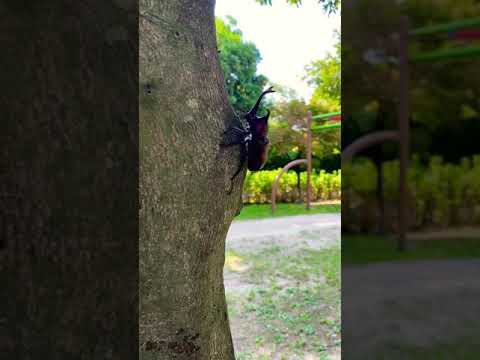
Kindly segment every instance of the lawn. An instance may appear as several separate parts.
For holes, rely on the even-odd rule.
[[[328,204],[312,205],[310,210],[305,210],[305,204],[285,203],[279,203],[274,214],[271,211],[271,204],[254,204],[244,205],[244,206],[241,212],[234,220],[247,220],[268,218],[275,217],[315,214],[328,213],[341,213],[341,204]]]
[[[409,250],[402,252],[397,251],[394,238],[364,235],[358,236],[342,236],[342,260],[344,264],[364,264],[377,262],[394,261],[410,261],[443,259],[480,257],[480,239],[461,239],[463,238],[447,239],[409,240]]]

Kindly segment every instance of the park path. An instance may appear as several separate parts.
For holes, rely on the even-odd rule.
[[[480,271],[480,260],[476,259],[448,260],[382,263],[347,267],[342,269],[343,300],[342,305],[342,316],[345,321],[342,330],[343,341],[353,347],[345,350],[350,354],[358,354],[373,353],[380,350],[379,346],[388,344],[392,347],[430,347],[434,344],[448,344],[470,339],[478,333],[480,321],[480,283],[478,275]],[[359,355],[358,359],[364,359]]]
[[[227,248],[234,248],[238,250],[253,250],[263,246],[267,246],[273,243],[288,248],[296,248],[298,244],[298,239],[296,235],[302,235],[315,234],[315,236],[306,236],[306,240],[308,246],[317,249],[327,247],[339,242],[341,221],[341,214],[317,214],[309,215],[291,216],[258,220],[254,220],[234,221],[231,226],[227,235]]]

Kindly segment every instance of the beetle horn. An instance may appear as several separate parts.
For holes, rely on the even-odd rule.
[[[264,96],[269,93],[274,93],[273,87],[269,87],[268,89],[262,92],[257,101],[255,105],[247,114],[248,115],[256,115],[257,112],[261,101]]]
[[[267,114],[261,118],[264,119],[266,121],[268,121],[270,114],[270,110],[267,109]]]

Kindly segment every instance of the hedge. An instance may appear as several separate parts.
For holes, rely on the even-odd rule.
[[[408,181],[410,205],[409,213],[412,227],[417,228],[428,226],[441,227],[456,225],[480,225],[480,171],[480,154],[469,158],[463,158],[459,164],[445,163],[441,157],[437,156],[432,157],[427,165],[423,165],[417,157],[413,157],[408,172]],[[344,209],[346,214],[352,215],[345,224],[355,222],[354,214],[370,212],[373,217],[379,216],[375,213],[378,209],[375,195],[376,185],[376,167],[368,160],[362,160],[344,168],[343,184],[344,192],[344,203],[351,209]],[[398,160],[384,162],[384,191],[387,208],[391,216],[387,216],[390,228],[395,228],[395,220],[398,201],[398,177],[399,167]],[[357,220],[365,222],[365,218]],[[372,225],[376,220],[372,218]]]
[[[243,194],[245,203],[267,203],[271,201],[272,186],[276,176],[281,172],[280,168],[276,170],[272,170],[252,172],[248,172],[244,184]],[[313,201],[341,199],[341,170],[328,173],[322,170],[312,172],[312,193]],[[297,174],[293,171],[289,171],[283,174],[278,186],[277,197],[277,202],[295,202],[300,200],[297,185]],[[306,172],[300,172],[300,183],[302,200],[305,200],[306,179],[307,175]]]

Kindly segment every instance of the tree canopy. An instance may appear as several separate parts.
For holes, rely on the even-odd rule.
[[[337,41],[335,45],[335,50],[332,54],[328,54],[325,58],[316,60],[310,63],[306,68],[306,75],[304,79],[315,89],[311,100],[312,106],[318,109],[319,112],[340,111],[341,89],[341,50],[340,33],[336,32]]]
[[[337,41],[334,52],[314,61],[306,67],[306,74],[304,78],[314,89],[313,95],[308,104],[298,98],[293,91],[280,87],[283,99],[276,102],[273,107],[270,130],[271,138],[271,148],[270,159],[266,166],[268,168],[276,168],[289,162],[306,156],[306,120],[308,111],[315,115],[340,110],[341,84],[341,69],[340,34],[337,32]],[[335,170],[340,168],[340,130],[332,130],[313,135],[312,149],[314,160],[314,167],[324,168],[327,160],[329,170]]]
[[[273,168],[283,166],[290,161],[306,157],[306,132],[301,129],[306,129],[306,120],[308,111],[315,115],[340,110],[341,86],[341,52],[340,33],[336,32],[337,39],[334,51],[323,58],[313,61],[306,67],[304,79],[315,89],[308,104],[297,98],[294,92],[290,92],[286,89],[281,89],[284,99],[276,102],[273,108],[270,131],[271,135],[271,151],[270,160],[266,167]],[[313,167],[324,168],[327,162],[329,171],[340,168],[340,130],[329,130],[313,136],[312,150],[314,159]]]
[[[220,53],[220,62],[224,75],[230,102],[234,110],[239,113],[248,111],[254,104],[268,81],[267,77],[257,74],[257,64],[261,61],[261,56],[259,51],[253,43],[244,41],[242,37],[242,32],[238,29],[236,20],[232,17],[228,17],[226,22],[216,17],[217,42]]]
[[[307,146],[306,128],[307,124],[306,120],[308,112],[314,110],[310,105],[299,99],[293,99],[275,102],[272,113],[272,120],[270,124],[270,136],[271,140],[270,157],[269,163],[267,163],[266,168],[276,168],[284,166],[289,162],[296,159],[305,158]],[[312,149],[313,157],[316,159],[313,164],[315,168],[321,167],[322,159],[334,157],[339,153],[340,132],[336,130],[322,132],[321,137],[314,133],[312,144]],[[338,161],[334,169],[329,170],[337,170],[340,166],[340,161]]]

